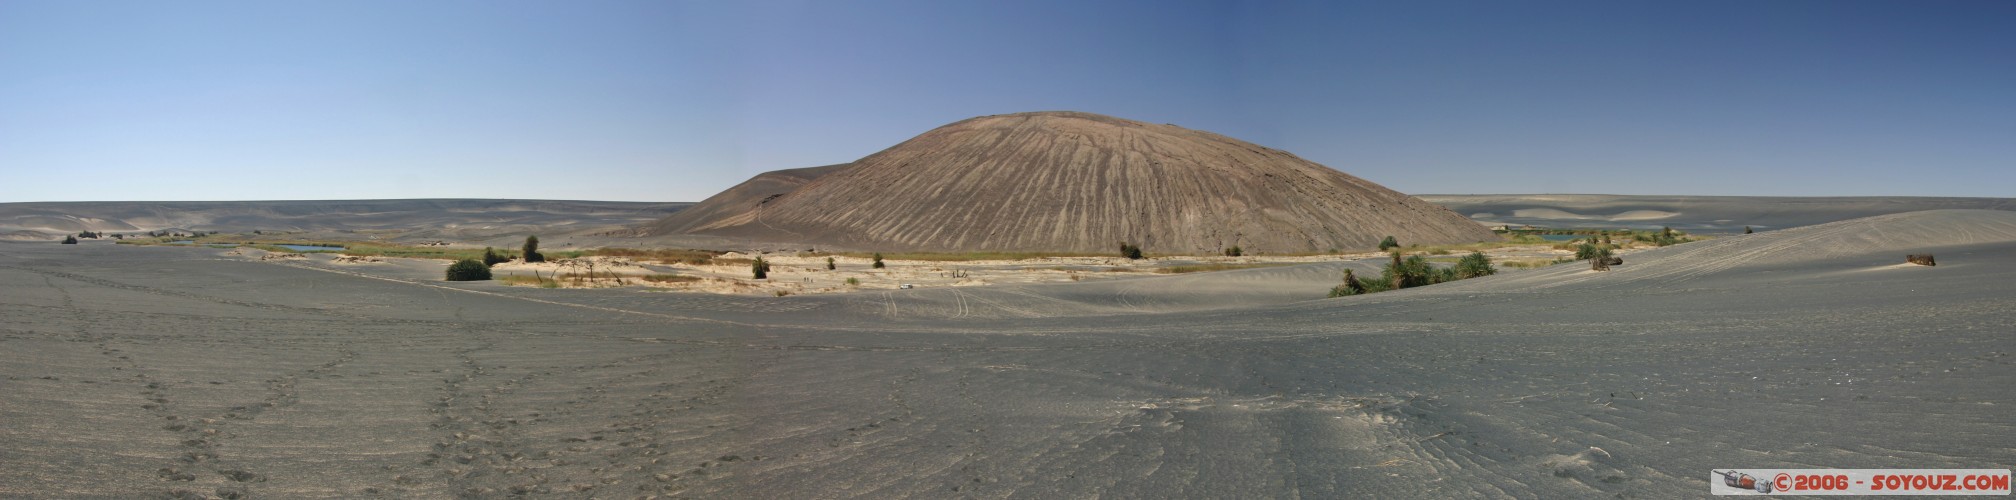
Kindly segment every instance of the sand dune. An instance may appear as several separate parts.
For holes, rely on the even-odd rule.
[[[694,231],[708,225],[752,214],[763,204],[798,188],[820,177],[848,167],[850,163],[826,166],[781,170],[763,173],[663,219],[642,226],[639,231],[645,234],[682,234]]]
[[[1085,283],[779,298],[607,290],[553,290],[403,277],[400,264],[341,265],[225,259],[217,249],[1,243],[0,414],[0,496],[105,497],[248,494],[259,497],[640,496],[776,498],[901,497],[1668,497],[1705,495],[1704,470],[1729,467],[2000,468],[2016,462],[2016,435],[2008,432],[2015,370],[2016,212],[1940,211],[1891,215],[1642,251],[1608,274],[1568,265],[1359,297],[1317,299],[1343,263]],[[1936,252],[1940,266],[1895,267],[1905,252]]]
[[[1386,235],[1411,243],[1463,243],[1496,239],[1491,233],[1448,210],[1286,153],[1212,133],[1077,112],[1041,112],[979,117],[943,126],[823,175],[781,195],[752,196],[775,184],[762,177],[645,229],[650,235],[693,233],[778,242],[796,242],[861,249],[943,251],[1010,250],[1111,253],[1119,242],[1132,242],[1157,253],[1209,254],[1234,245],[1261,252],[1315,252],[1372,248]]]

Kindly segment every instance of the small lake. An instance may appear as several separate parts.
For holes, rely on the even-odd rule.
[[[1561,242],[1570,241],[1578,239],[1583,239],[1588,237],[1588,235],[1558,234],[1542,234],[1537,236],[1547,241],[1556,241]]]

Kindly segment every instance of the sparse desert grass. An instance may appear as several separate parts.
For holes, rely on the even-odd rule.
[[[1555,259],[1530,259],[1508,260],[1500,262],[1499,266],[1524,269],[1530,269],[1546,267],[1561,263],[1574,262],[1574,259],[1566,258],[1557,258]]]
[[[453,248],[433,246],[426,247],[379,243],[350,243],[348,244],[336,244],[344,247],[340,254],[364,257],[391,257],[460,260],[471,259],[481,261],[485,249],[477,248]]]
[[[497,280],[510,285],[535,286],[543,288],[557,288],[561,285],[557,280],[550,278],[532,276],[514,275],[508,275]]]
[[[570,258],[582,256],[603,256],[627,258],[640,261],[651,260],[666,264],[674,264],[707,265],[716,257],[727,252],[711,250],[689,249],[649,249],[615,248],[611,247],[578,251],[560,252],[566,254],[571,254]]]
[[[685,283],[702,281],[703,278],[696,276],[692,276],[672,274],[654,274],[641,277],[645,281],[657,283]]]
[[[276,244],[252,244],[250,245],[242,245],[242,247],[248,247],[275,253],[339,253],[339,251],[329,250],[296,250],[279,246]],[[213,248],[222,247],[225,245],[205,245]]]
[[[1069,272],[1102,272],[1113,273],[1136,272],[1145,271],[1141,269],[1114,266],[1110,267],[1092,267],[1088,268],[1080,267],[1074,267],[1054,266],[1056,267],[1041,268],[1046,270]]]
[[[1245,269],[1276,267],[1294,265],[1289,263],[1208,263],[1192,265],[1181,265],[1155,268],[1154,272],[1162,274],[1177,274]]]

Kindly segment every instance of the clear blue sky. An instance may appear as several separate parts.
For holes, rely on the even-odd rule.
[[[2016,1],[1467,2],[981,2],[497,1],[146,2],[0,1],[0,201],[301,199],[449,197],[696,201],[761,171],[852,161],[939,125],[978,115],[1039,110],[1081,110],[1213,131],[1268,145],[1409,193],[1608,193],[1647,194],[2016,196]]]

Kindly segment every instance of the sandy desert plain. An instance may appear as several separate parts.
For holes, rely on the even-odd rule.
[[[1797,198],[1558,195],[1410,196],[1285,152],[1208,132],[1079,112],[1030,112],[962,119],[850,163],[765,173],[695,204],[517,200],[413,200],[41,203],[0,204],[0,246],[0,497],[298,498],[555,496],[605,498],[1230,498],[1702,497],[1711,468],[2002,468],[2016,462],[2016,212],[2005,198]],[[1393,235],[1425,274],[1477,249],[1500,262],[1495,275],[1331,298],[1347,271],[1373,280],[1389,258],[1373,248]],[[1624,263],[1602,272],[1537,234],[1509,242],[1488,225],[1644,231],[1674,226],[1698,236],[1623,248]],[[449,260],[516,246],[534,233],[552,262],[494,264],[495,281],[444,281]],[[342,253],[299,253],[275,244],[341,243]],[[128,236],[60,244],[50,238],[84,230]],[[1115,241],[1144,247],[1148,259],[1122,258]],[[773,264],[767,280],[751,276],[757,256]],[[1928,253],[1938,266],[1905,264],[1905,255]],[[888,252],[888,269],[870,267],[874,252]]]
[[[1111,273],[1092,280],[794,295],[671,293],[641,287],[557,289],[440,280],[441,261],[393,259],[377,264],[338,264],[328,254],[263,261],[249,248],[0,242],[0,497],[499,497],[504,496],[806,498],[1147,498],[1666,497],[1706,495],[1705,472],[1722,467],[2001,468],[2016,464],[2016,334],[2016,211],[1934,209],[1863,217],[1638,251],[1609,273],[1572,263],[1366,296],[1323,299],[1344,267],[1376,275],[1378,261],[1330,257],[1284,266],[1185,274]],[[1903,264],[1905,253],[1936,253],[1938,267]]]

